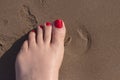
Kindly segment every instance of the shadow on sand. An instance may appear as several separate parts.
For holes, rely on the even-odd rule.
[[[23,42],[25,42],[23,41],[27,39],[28,34],[27,34],[23,36],[18,40],[17,40],[9,50],[4,53],[4,54],[0,59],[0,80],[15,80],[15,63],[16,57],[22,45]]]

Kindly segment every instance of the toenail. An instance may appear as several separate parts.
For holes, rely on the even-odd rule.
[[[35,30],[31,30],[31,32],[35,32]]]
[[[62,28],[63,26],[62,20],[58,19],[60,20],[55,20],[54,23],[55,27],[58,28]]]
[[[51,26],[51,23],[50,22],[46,22],[47,27],[48,26]]]
[[[39,25],[39,27],[43,29],[44,26],[43,25]]]

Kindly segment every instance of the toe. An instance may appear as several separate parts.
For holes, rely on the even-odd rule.
[[[25,51],[29,50],[28,49],[28,40],[25,40],[22,46],[22,50]]]
[[[50,22],[47,22],[43,25],[45,26],[44,29],[45,33],[44,31],[44,42],[49,44],[51,42],[51,38],[52,26]]]
[[[53,43],[57,44],[55,43],[60,44],[64,44],[64,41],[66,30],[63,20],[58,20],[54,21],[54,23],[52,33],[52,43],[55,44]]]
[[[42,43],[43,43],[43,26],[41,25],[37,27],[37,43],[38,45]]]
[[[31,47],[35,46],[36,44],[36,35],[35,30],[33,30],[29,33],[28,40],[28,46]]]

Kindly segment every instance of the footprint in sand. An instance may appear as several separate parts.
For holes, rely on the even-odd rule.
[[[72,38],[71,36],[66,36],[65,39],[64,44],[65,48],[67,46],[69,46],[70,42],[71,44]]]
[[[90,49],[91,45],[91,35],[90,34],[84,25],[80,25],[76,31],[77,35],[76,42],[76,50],[78,51],[74,51],[77,53],[77,57],[79,55],[85,54],[83,53],[88,53],[86,52]]]
[[[77,31],[77,32],[79,36],[86,44],[86,50],[84,51],[88,51],[91,46],[91,38],[90,34],[87,30],[84,25],[82,26],[80,26],[78,30]]]
[[[36,17],[32,14],[29,7],[25,5],[23,5],[19,12],[20,17],[23,22],[26,22],[24,23],[28,25],[26,26],[29,26],[31,28],[32,26],[32,28],[36,27],[38,22],[37,21]]]
[[[66,54],[73,57],[77,57],[80,56],[85,53],[90,49],[91,45],[91,38],[90,34],[85,27],[86,26],[82,26],[82,25],[78,27],[77,28],[76,30],[75,28],[71,34],[71,36],[66,36],[65,41]]]

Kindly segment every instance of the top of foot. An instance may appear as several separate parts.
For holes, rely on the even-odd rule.
[[[65,26],[63,20],[55,20],[53,23],[47,22],[44,24],[37,27],[36,31],[34,30],[33,30],[29,33],[28,40],[27,40],[24,42],[22,47],[17,57],[16,62],[16,80],[56,80],[58,79],[58,75],[61,64],[63,59],[64,53],[64,40],[66,31]]]

